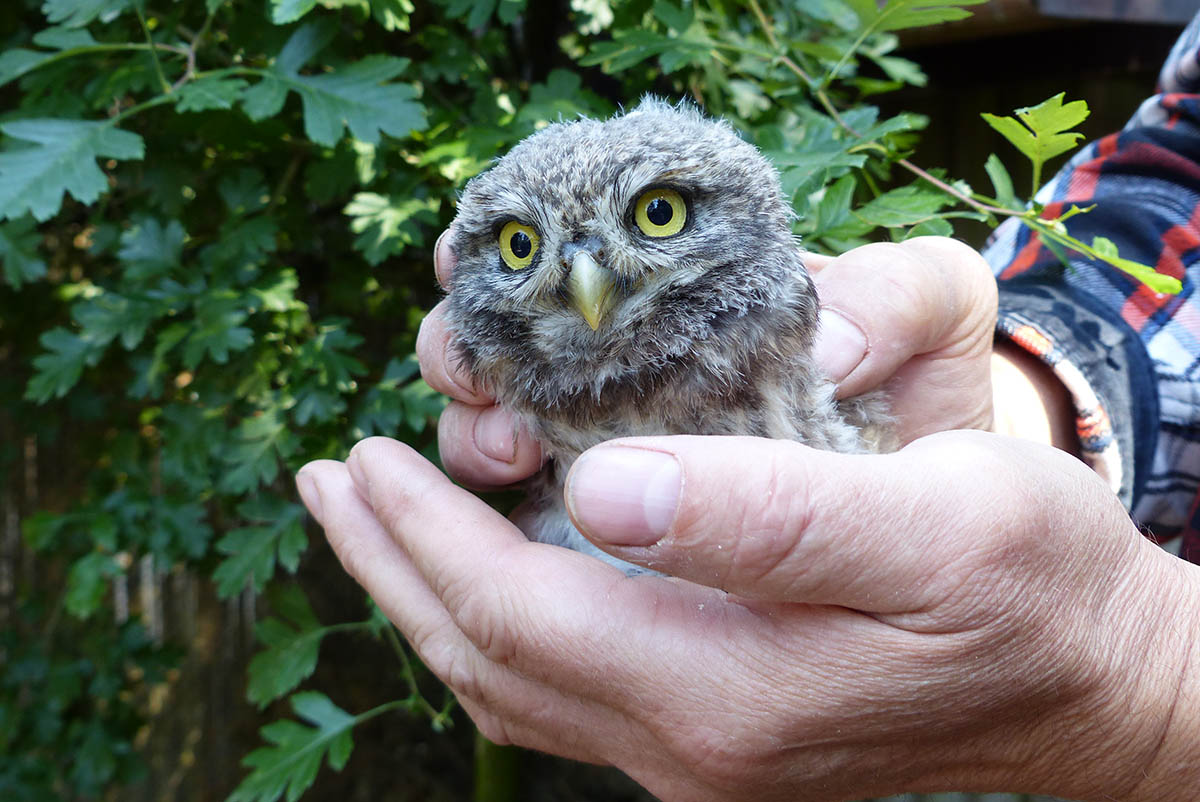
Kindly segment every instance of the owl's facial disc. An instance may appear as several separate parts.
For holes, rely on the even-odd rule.
[[[567,278],[566,287],[571,304],[583,317],[593,331],[598,330],[600,324],[613,305],[615,284],[614,275],[611,271],[598,265],[589,250],[579,249],[570,257],[570,271]]]

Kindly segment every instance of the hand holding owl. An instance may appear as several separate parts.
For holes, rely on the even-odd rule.
[[[662,437],[621,440],[592,449],[578,461],[565,487],[576,522],[587,535],[628,561],[643,561],[688,580],[630,577],[585,555],[528,540],[518,529],[401,443],[377,437],[357,445],[346,464],[320,461],[304,468],[299,486],[341,560],[407,637],[426,665],[449,685],[486,737],[581,760],[616,765],[666,802],[737,802],[748,799],[829,802],[908,791],[1007,790],[1129,802],[1191,800],[1198,778],[1189,774],[1200,698],[1184,668],[1200,610],[1200,580],[1138,534],[1109,489],[1086,466],[1055,449],[980,432],[952,432],[924,437],[892,455],[846,455],[757,438]],[[1054,504],[1030,504],[1031,487]]]
[[[992,375],[1040,382],[1035,368],[998,373],[992,343],[996,287],[978,256],[958,243],[931,238],[864,247],[833,260],[798,256],[775,190],[756,184],[761,165],[724,133],[697,130],[721,146],[690,151],[681,171],[658,158],[668,145],[614,159],[637,168],[628,180],[601,159],[571,173],[554,147],[518,151],[466,194],[451,238],[439,243],[438,275],[452,296],[427,317],[417,346],[427,381],[455,398],[438,425],[442,456],[451,472],[475,488],[508,485],[534,475],[535,540],[397,442],[375,437],[358,445],[346,463],[313,462],[297,478],[302,495],[348,571],[362,583],[488,737],[582,760],[616,765],[667,802],[732,802],[749,799],[825,802],[907,791],[1009,790],[1132,801],[1189,801],[1197,781],[1187,755],[1200,702],[1185,673],[1200,606],[1200,578],[1141,538],[1110,489],[1082,464],[1057,449],[965,429],[992,425]],[[853,402],[838,401],[881,387],[887,389],[899,452],[874,455]],[[1052,392],[1021,396],[1000,392],[1001,405],[1019,397],[1047,419],[1062,413]],[[1166,604],[1176,612],[1171,622],[1148,623],[1143,611]],[[546,521],[566,522],[574,539],[546,535]],[[526,167],[556,188],[548,194],[523,179]],[[746,228],[735,217],[749,208],[762,226]],[[628,577],[640,565],[670,575]],[[553,543],[609,559],[621,570]],[[708,184],[715,167],[732,171]]]

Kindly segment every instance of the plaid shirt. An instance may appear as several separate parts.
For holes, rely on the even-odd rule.
[[[1100,235],[1115,241],[1121,254],[1181,280],[1184,289],[1177,295],[1159,295],[1120,271],[1072,253],[1066,266],[1014,219],[1000,226],[984,253],[998,277],[1001,295],[999,331],[1046,362],[1073,395],[1083,456],[1112,486],[1143,530],[1193,562],[1200,562],[1200,301],[1196,291],[1200,278],[1200,13],[1176,43],[1160,75],[1158,94],[1146,100],[1123,130],[1084,147],[1036,197],[1053,217],[1075,205],[1096,207],[1066,222],[1071,234],[1085,243]]]

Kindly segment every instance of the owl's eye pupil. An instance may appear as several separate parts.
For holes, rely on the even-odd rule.
[[[524,231],[518,231],[513,234],[510,240],[510,247],[513,255],[520,259],[526,258],[532,252],[532,243],[529,236]]]
[[[674,214],[671,204],[665,199],[660,197],[653,200],[646,206],[646,216],[650,222],[657,226],[665,226],[670,222]]]

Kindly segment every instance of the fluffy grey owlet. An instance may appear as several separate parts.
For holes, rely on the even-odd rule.
[[[562,484],[573,461],[590,446],[621,436],[669,434],[746,435],[796,440],[818,448],[849,452],[881,450],[889,435],[885,403],[877,397],[839,403],[809,354],[818,322],[818,298],[789,225],[793,213],[782,195],[777,171],[726,123],[707,119],[694,109],[649,99],[632,111],[605,121],[581,120],[551,125],[526,139],[466,186],[450,231],[457,261],[448,302],[453,337],[472,376],[519,416],[550,458],[530,487],[531,513],[519,523],[531,538],[593,554],[634,574],[639,570],[600,552],[574,529],[565,510]]]

